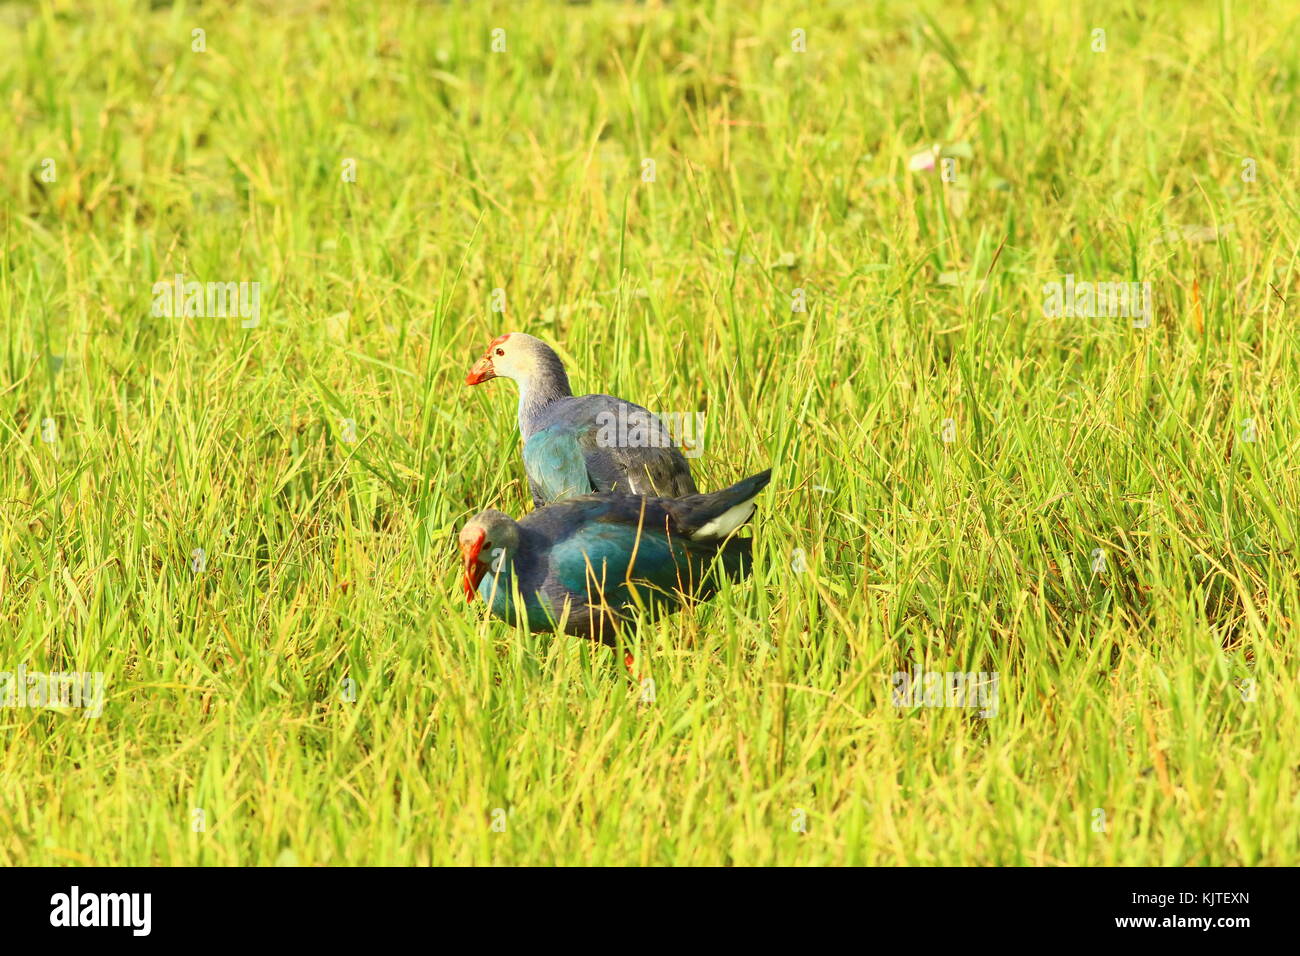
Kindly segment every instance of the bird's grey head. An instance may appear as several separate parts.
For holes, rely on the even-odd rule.
[[[472,368],[466,379],[467,384],[475,385],[497,377],[510,378],[521,385],[539,377],[558,377],[564,380],[567,387],[567,378],[561,361],[553,349],[540,339],[522,332],[512,332],[497,337],[492,341],[484,354]]]

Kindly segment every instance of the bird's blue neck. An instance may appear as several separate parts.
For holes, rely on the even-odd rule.
[[[509,621],[513,607],[512,582],[512,569],[508,561],[499,573],[490,572],[483,577],[478,587],[478,593],[495,617]]]
[[[522,613],[516,613],[515,592],[514,557],[510,555],[499,572],[486,574],[479,584],[478,593],[488,607],[493,616],[514,626],[526,626],[530,631],[547,630],[559,619],[560,615],[543,595],[520,595],[523,602]]]

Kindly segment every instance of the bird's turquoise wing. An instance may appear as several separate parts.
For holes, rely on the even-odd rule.
[[[525,469],[536,495],[546,502],[560,501],[590,493],[594,490],[576,433],[570,426],[554,425],[533,434],[524,445],[523,454]]]
[[[557,544],[551,555],[552,573],[568,591],[598,604],[602,594],[605,602],[616,609],[637,604],[679,603],[675,593],[680,588],[687,588],[691,571],[683,546],[670,542],[663,533],[644,528],[638,539],[637,529],[632,526],[594,521]]]

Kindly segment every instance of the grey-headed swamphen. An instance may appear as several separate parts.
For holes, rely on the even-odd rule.
[[[716,592],[722,578],[737,580],[747,577],[751,564],[751,539],[731,536],[754,513],[756,496],[770,481],[770,468],[721,491],[672,499],[613,493],[587,495],[545,506],[516,521],[498,510],[483,511],[467,522],[458,539],[463,563],[463,584],[468,601],[480,594],[495,617],[533,631],[562,631],[612,644],[618,631],[639,605],[652,613],[673,613],[688,600],[705,601]]]
[[[613,491],[678,499],[697,492],[687,461],[660,420],[644,408],[608,395],[573,396],[563,364],[555,351],[534,336],[516,332],[496,337],[465,379],[470,386],[498,377],[514,379],[519,389],[518,423],[524,443],[523,459],[535,506],[595,492]]]

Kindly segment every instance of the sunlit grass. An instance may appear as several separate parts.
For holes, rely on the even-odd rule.
[[[764,864],[1294,864],[1300,851],[1297,509],[1299,15],[1275,4],[820,4],[266,4],[158,9],[133,3],[0,5],[0,670],[105,672],[104,715],[0,707],[0,864]],[[512,633],[460,594],[454,531],[477,510],[528,511],[510,385],[465,389],[463,375],[491,336],[518,328],[556,343],[578,388],[708,417],[696,478],[711,490],[773,464],[777,476],[759,501],[754,579],[638,635],[654,699],[607,652],[577,639]],[[199,282],[260,282],[260,321],[152,316],[153,284],[180,273]],[[1153,319],[1045,317],[1044,284],[1065,278],[1151,283]],[[894,672],[997,672],[998,712],[892,705]],[[931,143],[955,157],[956,182],[907,167]]]

